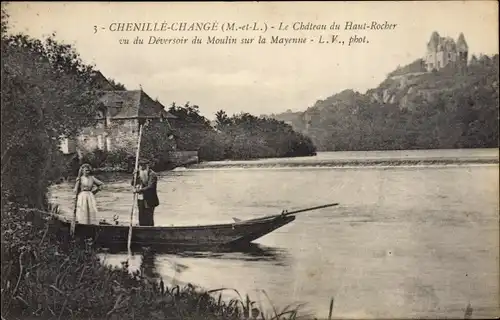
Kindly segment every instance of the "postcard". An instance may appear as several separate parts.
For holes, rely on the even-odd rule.
[[[499,318],[499,109],[498,2],[486,1],[347,1],[337,2],[2,2],[2,319],[335,319],[454,318]]]

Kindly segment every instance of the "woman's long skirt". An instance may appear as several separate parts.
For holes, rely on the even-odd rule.
[[[83,224],[98,224],[97,215],[98,210],[97,209],[97,205],[95,197],[93,193],[89,191],[83,191],[79,193],[77,200],[77,205],[76,216],[78,223]]]

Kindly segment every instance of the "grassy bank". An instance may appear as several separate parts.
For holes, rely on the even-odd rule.
[[[296,309],[286,309],[281,312],[274,310],[266,313],[259,304],[250,300],[248,296],[226,301],[222,298],[223,289],[205,291],[190,285],[183,287],[166,285],[163,281],[149,278],[142,272],[129,273],[126,262],[122,266],[114,268],[101,264],[90,241],[83,245],[61,239],[51,229],[51,219],[40,219],[35,211],[11,203],[2,207],[2,270],[1,291],[2,319],[24,319],[33,317],[47,319],[255,319],[299,319]]]

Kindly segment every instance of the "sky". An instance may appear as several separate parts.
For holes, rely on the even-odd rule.
[[[371,2],[213,2],[117,3],[95,2],[16,2],[8,4],[11,32],[22,32],[41,39],[55,31],[57,39],[74,46],[85,62],[93,64],[107,77],[122,83],[130,90],[142,88],[145,92],[165,105],[190,103],[198,105],[202,114],[210,119],[221,109],[230,114],[248,112],[256,115],[305,110],[317,101],[347,89],[353,89],[363,93],[383,81],[388,73],[425,55],[427,43],[433,31],[456,40],[462,31],[469,46],[469,54],[498,54],[498,3],[494,1]],[[137,23],[212,22],[218,22],[219,31],[113,32],[109,30],[112,23]],[[274,36],[289,38],[305,37],[314,41],[303,44],[205,44],[208,36],[224,37],[228,35],[240,39],[244,37],[266,37],[268,41]],[[141,44],[119,44],[120,39],[140,37],[147,43],[150,36],[162,38],[191,38],[196,35],[203,40],[203,44]],[[347,21],[358,24],[371,22],[397,24],[392,30],[344,30]],[[222,32],[219,27],[232,21],[240,25],[257,22],[259,28],[267,26],[267,31],[248,31]],[[340,30],[312,31],[290,30],[295,22],[331,25],[333,23],[340,25]],[[336,34],[345,44],[318,43],[320,34],[325,39]],[[365,37],[370,42],[347,45],[349,38],[353,36]],[[277,30],[280,23],[289,25],[288,30]],[[96,25],[99,32],[93,33]]]

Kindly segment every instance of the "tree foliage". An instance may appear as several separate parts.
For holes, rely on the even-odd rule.
[[[188,102],[183,106],[177,105],[174,101],[168,111],[177,118],[170,121],[173,127],[178,149],[181,150],[197,150],[203,142],[208,132],[213,131],[209,120],[204,117],[200,114],[199,106],[195,105],[192,105]]]
[[[172,123],[176,132],[178,148],[182,150],[198,150],[200,160],[243,159],[278,157],[308,156],[315,154],[315,147],[309,138],[295,131],[288,125],[283,122],[270,118],[254,116],[248,113],[237,114],[230,117],[222,110],[216,112],[215,128],[211,126],[209,120],[199,114],[199,108],[195,106],[190,106],[188,102],[183,108],[173,104],[169,111],[177,117]]]
[[[107,79],[109,83],[113,86],[114,90],[121,91],[125,91],[127,90],[125,86],[121,83],[113,79]]]
[[[222,130],[233,122],[231,120],[224,110],[220,110],[215,114],[216,118],[216,129],[221,130]]]
[[[210,121],[201,115],[200,114],[200,110],[198,105],[192,105],[187,101],[184,106],[178,106],[174,101],[168,111],[175,116],[179,118],[184,122],[190,124],[194,124],[208,128],[210,127]]]
[[[399,81],[386,80],[378,88],[364,95],[351,93],[348,97],[334,96],[319,103],[304,113],[310,117],[308,133],[319,150],[368,150],[478,148],[498,147],[499,94],[498,79],[499,60],[497,55],[490,57],[484,55],[479,58],[473,58],[467,69],[449,68],[417,76],[412,81],[412,95],[402,91]],[[392,90],[392,95],[397,98],[393,101],[381,102],[373,100],[371,95],[377,93],[377,89],[379,93]],[[406,99],[411,108],[400,107],[402,99]],[[429,93],[429,98],[417,93]],[[298,123],[300,127],[305,128],[305,123]]]
[[[163,161],[168,157],[164,156],[170,151],[174,151],[174,140],[169,138],[171,135],[171,129],[166,122],[162,122],[156,120],[148,122],[143,131],[143,138],[141,142],[141,147],[140,154],[141,158],[147,159],[152,162],[153,165],[161,167],[164,165]]]
[[[404,75],[409,73],[413,73],[426,72],[425,63],[422,59],[418,59],[413,62],[403,67],[399,67],[394,71],[388,74],[389,77]]]
[[[44,202],[47,184],[56,173],[57,167],[55,163],[59,154],[58,146],[60,137],[75,135],[81,127],[92,124],[94,113],[97,107],[96,96],[90,85],[93,67],[83,63],[78,54],[71,46],[57,41],[54,34],[43,41],[20,34],[13,35],[7,34],[7,28],[2,25],[1,56],[1,129],[2,139],[1,143],[2,161],[2,199],[7,195],[15,200],[35,206],[41,206]],[[2,24],[7,15],[2,6]]]

